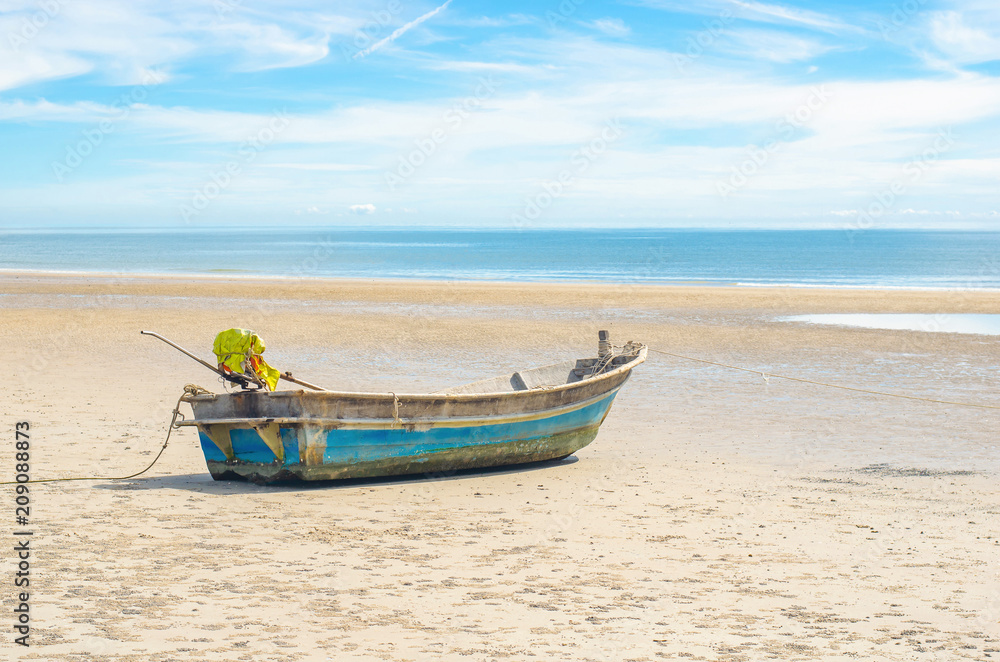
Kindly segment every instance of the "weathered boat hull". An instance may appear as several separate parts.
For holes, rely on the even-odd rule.
[[[446,472],[550,460],[567,456],[593,442],[619,389],[627,381],[631,368],[645,357],[640,358],[601,375],[558,387],[500,393],[409,395],[288,391],[189,396],[196,419],[181,424],[197,426],[208,469],[216,480],[235,479],[264,483],[288,480],[328,480]]]

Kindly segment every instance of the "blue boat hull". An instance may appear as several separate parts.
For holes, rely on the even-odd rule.
[[[228,459],[216,443],[202,430],[199,435],[208,470],[217,480],[242,479],[254,482],[270,482],[284,480],[325,480],[443,472],[551,460],[567,456],[593,442],[615,396],[614,392],[599,401],[570,412],[528,421],[441,428],[419,431],[398,428],[354,429],[349,428],[319,429],[308,436],[300,426],[278,426],[284,457],[280,459],[254,427],[232,427],[229,432],[234,458]],[[317,436],[322,438],[310,448],[309,441]]]

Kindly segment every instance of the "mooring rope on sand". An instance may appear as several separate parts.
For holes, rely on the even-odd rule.
[[[880,391],[829,383],[753,369],[681,355],[652,348],[647,348],[652,352],[682,359],[760,375],[767,381],[771,377],[832,388],[882,396],[922,401],[934,403],[988,409],[996,409],[1000,410],[1000,406],[935,399],[918,396]]]
[[[91,480],[124,480],[136,477],[149,471],[157,462],[166,450],[172,431],[178,427],[176,423],[178,416],[184,417],[179,408],[184,397],[189,395],[210,394],[208,390],[193,384],[187,384],[184,388],[184,392],[178,400],[173,410],[172,417],[165,440],[159,452],[149,465],[140,471],[127,476],[117,477],[73,477],[17,481],[8,481],[0,482],[0,485],[23,484],[31,484],[72,481]]]

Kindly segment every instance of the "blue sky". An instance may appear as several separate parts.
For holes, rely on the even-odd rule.
[[[1000,6],[995,0],[787,3],[717,0],[694,3],[671,0],[520,2],[433,1],[308,2],[88,0],[0,0],[0,228],[90,226],[333,225],[836,227],[995,228],[1000,220]]]

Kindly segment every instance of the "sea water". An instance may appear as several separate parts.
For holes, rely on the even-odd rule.
[[[927,314],[889,313],[855,313],[851,314],[815,314],[781,317],[780,321],[803,322],[813,324],[844,326],[875,329],[901,330],[982,335],[1000,335],[1000,314],[950,313]]]
[[[241,276],[524,281],[571,281],[759,286],[912,288],[921,289],[1000,289],[1000,233],[984,232],[844,230],[783,231],[660,230],[656,229],[526,230],[283,228],[263,229],[219,228],[195,230],[67,231],[0,231],[0,270]]]

